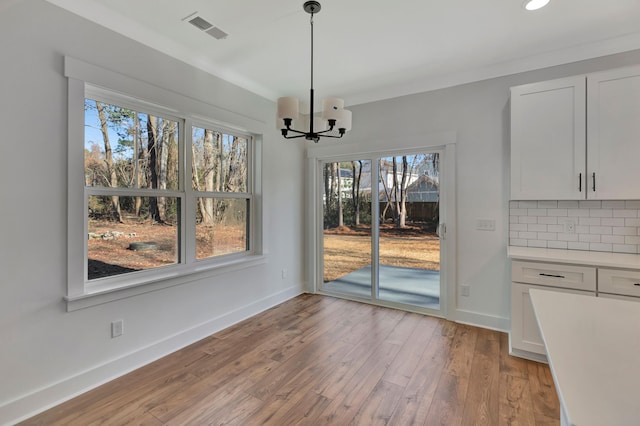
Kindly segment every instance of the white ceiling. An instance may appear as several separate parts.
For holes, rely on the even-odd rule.
[[[315,89],[317,97],[340,96],[350,105],[388,98],[640,48],[640,0],[554,0],[542,10],[528,12],[522,6],[522,0],[320,0],[323,9],[314,17],[315,55]],[[192,65],[270,99],[290,95],[307,98],[309,89],[310,43],[309,15],[302,10],[303,0],[47,0],[53,3]],[[229,34],[226,40],[217,40],[182,20],[194,12]]]

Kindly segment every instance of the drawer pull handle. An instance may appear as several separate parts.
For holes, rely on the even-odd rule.
[[[540,276],[548,277],[559,278],[565,278],[565,276],[560,275],[556,275],[543,273],[539,273]],[[640,283],[637,284],[640,285]]]
[[[640,283],[635,283],[632,285],[637,286],[639,286],[640,288]]]

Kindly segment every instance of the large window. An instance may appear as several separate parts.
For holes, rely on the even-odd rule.
[[[67,300],[75,300],[96,294],[156,283],[240,263],[259,253],[259,240],[253,235],[257,220],[254,196],[255,138],[252,134],[227,127],[213,121],[209,122],[200,116],[195,120],[188,114],[83,83],[83,100],[84,120],[82,144],[72,142],[73,134],[80,135],[73,127],[74,119],[70,117],[70,150],[83,150],[83,187],[84,221],[76,222],[78,178],[76,159],[80,158],[70,151],[69,221],[70,230],[69,289]],[[80,252],[75,237],[84,224],[84,243],[82,264],[72,254]],[[73,86],[78,84],[70,80],[70,116],[78,112],[73,107]],[[82,270],[82,283],[72,282],[79,277]]]

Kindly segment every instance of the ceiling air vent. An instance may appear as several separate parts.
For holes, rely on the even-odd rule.
[[[209,22],[203,18],[198,16],[198,12],[195,12],[182,19],[183,21],[187,21],[193,25],[200,30],[217,39],[220,40],[227,38],[228,34],[219,28],[214,26]]]
[[[196,27],[203,31],[205,31],[212,27],[213,25],[204,19],[198,16],[195,17],[189,20],[189,24],[190,23]]]
[[[219,40],[224,39],[229,35],[217,27],[214,27],[206,31],[206,33]]]

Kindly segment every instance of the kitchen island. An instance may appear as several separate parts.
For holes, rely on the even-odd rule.
[[[640,425],[640,303],[613,299],[592,297],[579,294],[561,293],[531,288],[530,297],[545,346],[550,367],[561,405],[561,425],[587,426],[592,425]]]

